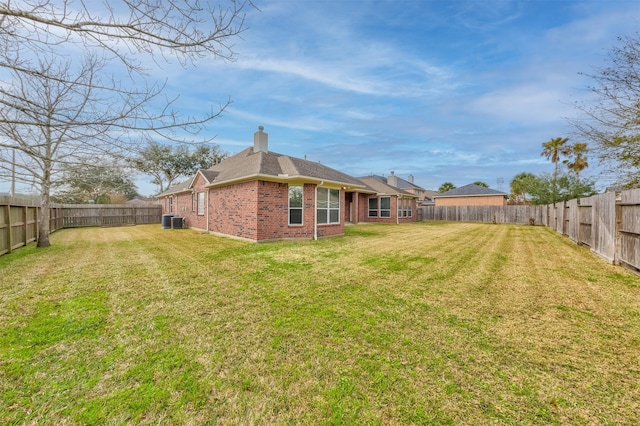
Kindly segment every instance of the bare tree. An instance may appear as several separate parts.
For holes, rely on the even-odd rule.
[[[199,58],[210,57],[232,60],[234,56],[232,40],[243,31],[245,1],[221,0],[218,5],[202,4],[197,0],[180,1],[126,0],[87,4],[83,1],[63,0],[25,0],[0,3],[0,71],[0,143],[0,155],[18,152],[18,177],[39,187],[43,201],[38,247],[49,246],[49,211],[51,187],[63,166],[92,156],[118,153],[132,145],[159,139],[188,142],[223,112],[229,101],[197,117],[185,116],[173,110],[176,98],[166,98],[164,82],[149,81],[143,58],[151,58],[156,65],[175,57],[185,68]],[[113,77],[114,64],[122,66],[118,78]],[[0,169],[7,168],[8,162],[0,163]],[[110,74],[105,71],[107,63],[111,68]]]
[[[94,57],[88,57],[76,70],[70,61],[61,64],[59,60],[38,60],[40,73],[28,74],[12,70],[12,79],[0,87],[0,146],[6,153],[10,150],[18,153],[19,162],[16,175],[20,180],[32,183],[39,191],[42,197],[42,212],[39,226],[38,247],[49,246],[49,210],[52,185],[56,182],[63,168],[70,164],[79,163],[88,157],[116,153],[127,131],[113,132],[114,128],[121,130],[131,126],[129,119],[142,111],[143,115],[149,93],[143,93],[137,97],[129,91],[124,100],[111,84],[103,84],[99,76],[104,63]],[[49,79],[45,75],[58,75],[59,79]],[[0,167],[7,168],[9,163],[4,161]]]
[[[629,36],[618,37],[619,45],[612,48],[609,54],[610,64],[606,67],[598,69],[592,74],[585,74],[595,82],[590,89],[596,98],[593,103],[576,105],[582,114],[579,118],[570,121],[581,138],[592,142],[602,162],[610,166],[610,171],[614,173],[620,185],[627,186],[640,183],[640,33]]]
[[[18,2],[3,1],[0,5],[0,46],[3,52],[0,66],[15,69],[21,67],[21,71],[34,72],[20,52],[29,51],[46,55],[67,48],[72,44],[78,44],[85,50],[95,50],[109,52],[131,71],[138,72],[145,71],[140,61],[140,54],[145,53],[155,58],[175,57],[185,66],[197,58],[214,57],[230,60],[234,58],[233,40],[244,31],[244,8],[251,1],[221,0],[215,3],[192,0],[179,1],[131,0],[112,0],[100,2],[90,2],[67,0],[25,0]]]

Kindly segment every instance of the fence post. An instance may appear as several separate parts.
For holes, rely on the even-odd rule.
[[[8,232],[7,236],[8,248],[8,252],[6,253],[11,253],[13,244],[12,237],[12,232],[11,211],[11,206],[9,202],[6,207],[7,213],[7,218]]]
[[[621,231],[622,221],[622,205],[616,202],[615,207],[615,242],[613,264],[616,265],[620,265],[621,263],[620,259],[622,258],[622,235]]]
[[[23,231],[23,239],[25,247],[27,245],[28,237],[28,207],[23,205],[22,210]]]

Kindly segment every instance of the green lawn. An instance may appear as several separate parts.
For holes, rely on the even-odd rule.
[[[382,425],[405,424],[637,424],[640,407],[640,276],[604,261],[544,227],[432,222],[403,225],[366,225],[347,227],[345,236],[314,241],[253,244],[187,230],[162,230],[160,225],[116,228],[70,229],[55,232],[48,250],[28,246],[0,258],[0,424],[345,424]]]

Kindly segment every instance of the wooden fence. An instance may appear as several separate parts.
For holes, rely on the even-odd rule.
[[[498,223],[519,224],[542,225],[547,225],[547,206],[437,206],[420,206],[418,209],[418,220],[440,220],[455,221],[478,222]]]
[[[53,232],[59,229],[68,228],[94,226],[116,226],[161,223],[161,206],[100,205],[81,205],[53,205],[50,210],[50,231]],[[0,196],[0,255],[9,253],[13,250],[36,240],[38,235],[40,208],[36,203],[29,200]]]
[[[66,205],[62,206],[61,211],[62,228],[90,227],[99,226],[117,226],[159,223],[161,222],[161,206],[148,206],[110,205]]]
[[[438,220],[541,225],[546,226],[567,237],[578,244],[589,246],[593,252],[612,263],[624,265],[640,271],[640,190],[636,189],[622,192],[617,199],[615,193],[611,192],[577,200],[542,206],[422,206],[418,208],[418,220]]]

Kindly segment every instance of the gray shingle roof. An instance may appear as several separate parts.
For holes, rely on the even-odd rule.
[[[469,196],[487,196],[502,195],[506,196],[509,195],[503,192],[477,185],[473,184],[469,184],[440,194],[435,195],[434,198],[452,197]]]
[[[364,186],[359,180],[355,178],[319,163],[272,152],[260,151],[256,152],[250,147],[226,159],[220,163],[203,172],[212,177],[209,186],[215,186],[253,178],[272,178],[278,180],[285,180],[303,179],[329,182],[358,188]]]
[[[423,190],[425,189],[421,187],[404,179],[399,176],[396,176],[398,184],[398,187],[404,190],[411,189]]]
[[[157,198],[178,193],[191,191],[190,185],[192,180],[193,179],[189,179],[185,181],[174,185],[160,194],[156,195],[156,199]]]
[[[388,185],[386,178],[376,175],[371,176],[361,177],[359,179],[363,182],[369,187],[376,191],[377,193],[387,195],[401,195],[413,197],[417,197],[416,195],[409,192],[403,190],[399,188]]]

